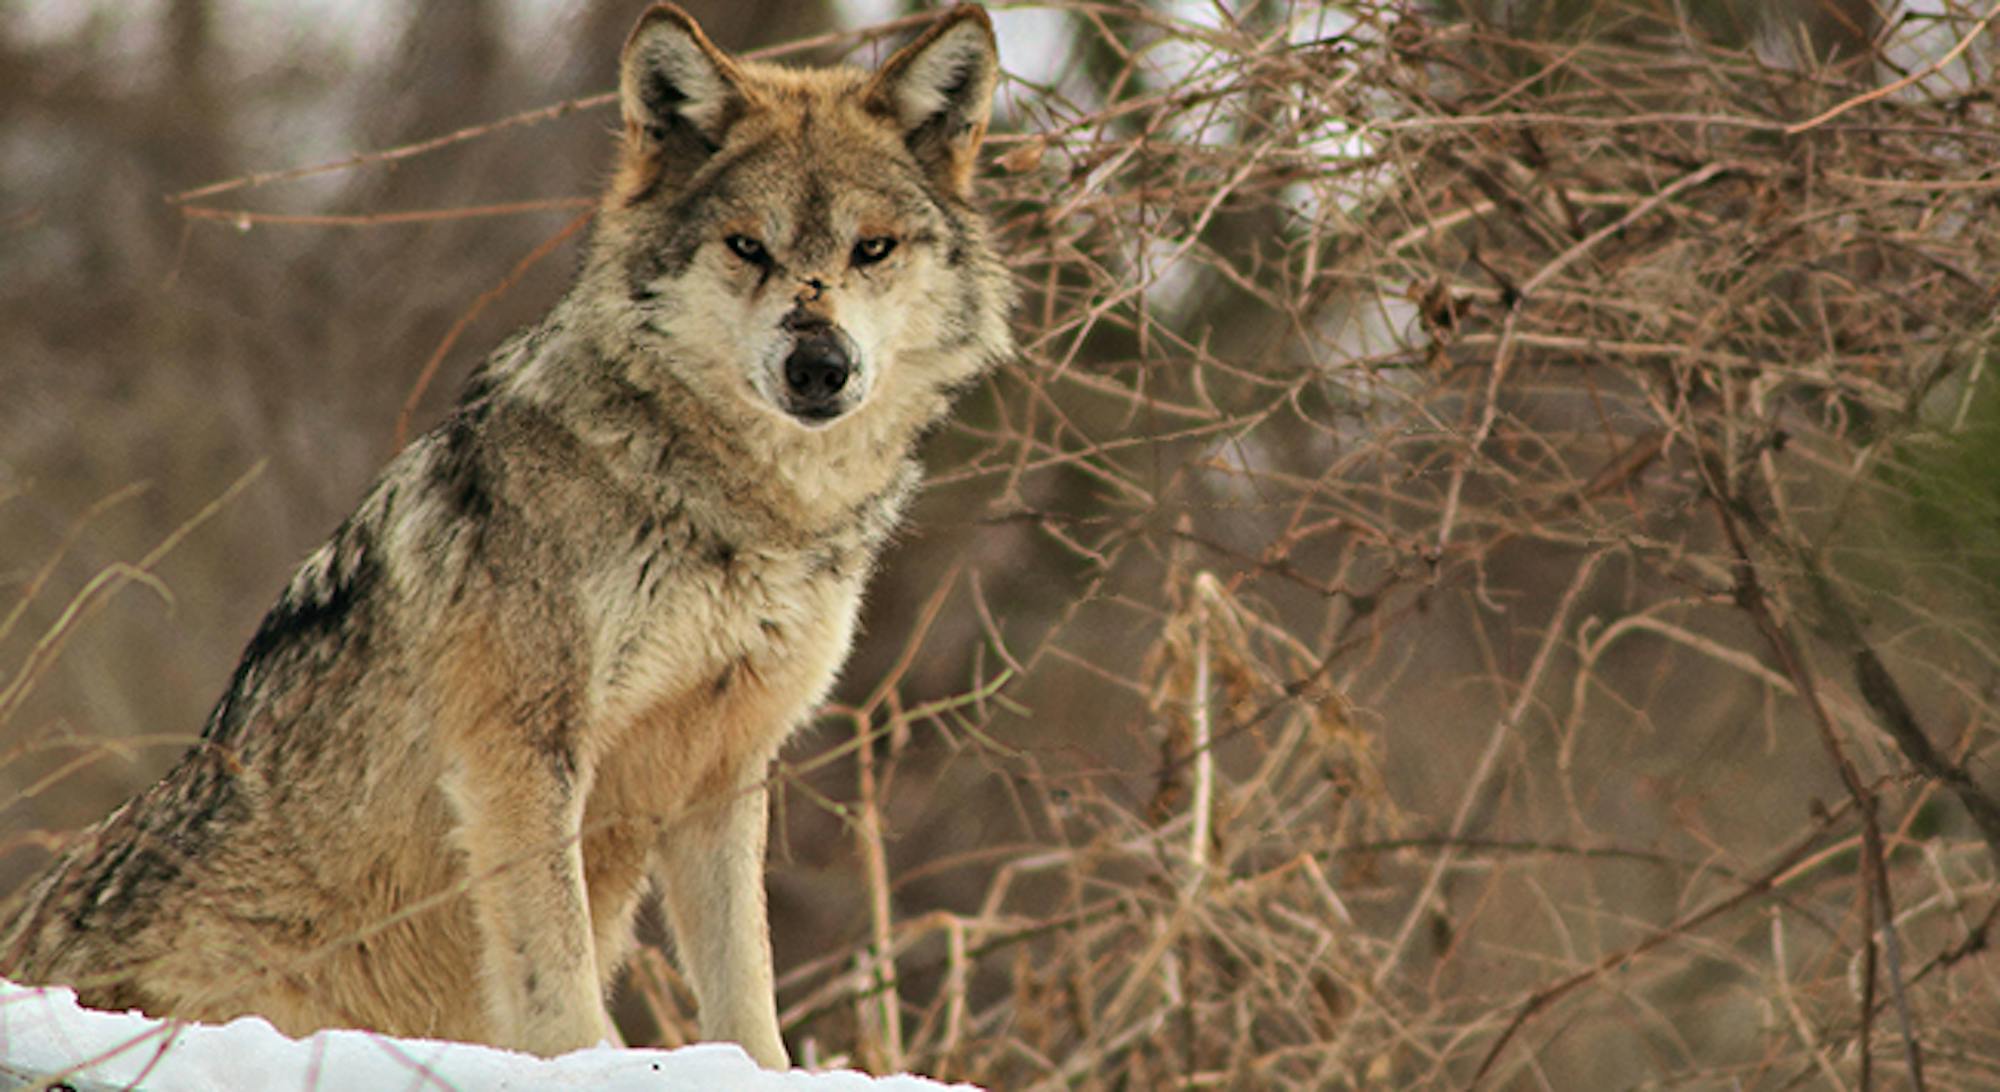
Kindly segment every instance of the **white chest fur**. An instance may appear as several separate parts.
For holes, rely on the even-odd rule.
[[[693,716],[733,695],[736,705],[750,692],[780,738],[826,695],[850,647],[861,600],[862,566],[825,551],[767,551],[697,543],[670,556],[635,554],[631,564],[588,590],[586,599],[598,612],[591,705],[599,723],[618,726],[666,704]]]

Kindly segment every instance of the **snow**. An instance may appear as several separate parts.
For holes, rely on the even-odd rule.
[[[213,1092],[369,1089],[386,1092],[432,1090],[603,1090],[774,1092],[943,1092],[946,1088],[977,1092],[968,1085],[948,1085],[910,1076],[876,1078],[850,1072],[762,1071],[735,1044],[703,1044],[670,1051],[598,1047],[549,1060],[477,1045],[395,1038],[359,1031],[323,1031],[303,1040],[285,1037],[261,1018],[242,1018],[220,1026],[156,1020],[137,1013],[112,1014],[80,1008],[72,991],[62,987],[23,987],[0,980],[0,1087],[14,1087],[10,1080],[58,1077],[77,1092],[140,1088],[148,1092]]]

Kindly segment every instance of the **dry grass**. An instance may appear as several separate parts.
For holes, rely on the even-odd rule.
[[[1076,35],[1049,86],[1014,85],[1014,130],[995,141],[987,194],[1030,299],[1019,318],[1026,350],[933,445],[932,491],[883,588],[842,700],[784,766],[773,887],[787,1034],[811,1053],[1014,1088],[2000,1086],[2000,974],[1985,951],[2000,912],[2000,808],[1992,791],[2000,585],[2000,402],[1991,368],[2000,241],[1992,44],[1978,10],[1895,23],[1878,63],[1801,61],[1779,33],[1732,45],[1643,4],[1602,6],[1589,34],[1529,36],[1390,4],[1262,10],[1233,24],[1083,2],[1058,5]],[[633,975],[633,1028],[666,1043],[687,1036],[688,996],[665,960],[644,958]],[[445,143],[537,139],[519,125]],[[9,754],[39,745],[17,721]]]

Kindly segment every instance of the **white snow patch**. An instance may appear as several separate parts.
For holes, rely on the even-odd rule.
[[[876,1078],[850,1071],[763,1071],[735,1044],[703,1044],[670,1051],[598,1047],[549,1060],[477,1045],[396,1038],[359,1031],[323,1031],[303,1040],[287,1038],[260,1018],[242,1018],[220,1026],[156,1020],[137,1013],[112,1014],[78,1007],[72,990],[62,987],[23,987],[0,980],[0,1087],[11,1078],[58,1078],[79,1092],[130,1088],[153,1092],[236,1092],[248,1088],[283,1092],[343,1089],[422,1090],[578,1090],[666,1092],[729,1090],[733,1092],[938,1092],[976,1089],[907,1076]]]

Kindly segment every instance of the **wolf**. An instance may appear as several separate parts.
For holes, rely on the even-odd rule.
[[[605,993],[633,944],[635,911],[657,889],[708,1039],[737,1041],[763,1066],[789,1065],[776,1014],[763,876],[769,763],[828,693],[853,639],[865,581],[920,479],[914,448],[960,393],[1010,353],[1011,279],[969,194],[999,68],[991,23],[978,6],[954,7],[878,68],[791,69],[727,56],[675,5],[647,9],[621,51],[619,156],[569,292],[540,324],[512,338],[472,373],[449,417],[394,458],[352,515],[305,561],[252,637],[197,743],[164,778],[69,844],[0,926],[0,971],[20,982],[73,984],[87,1005],[213,1022],[254,1013],[294,1036],[329,1026],[474,1041],[551,1056],[608,1039]]]

